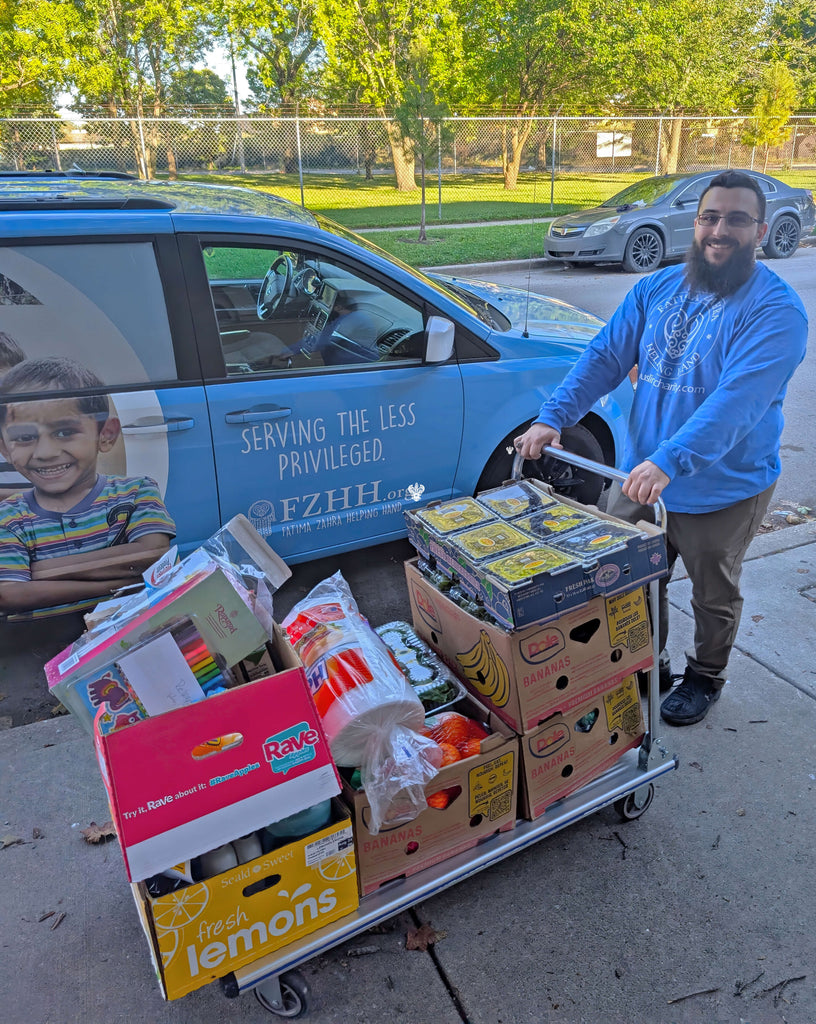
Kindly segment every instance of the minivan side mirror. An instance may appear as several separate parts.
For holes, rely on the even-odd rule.
[[[425,336],[426,341],[424,362],[429,363],[442,363],[450,359],[453,353],[455,329],[454,323],[446,318],[438,316],[430,316],[427,322]]]

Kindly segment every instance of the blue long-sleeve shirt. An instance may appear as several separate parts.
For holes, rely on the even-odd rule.
[[[577,423],[599,397],[614,389],[637,363],[638,379],[621,467],[626,472],[648,459],[671,478],[662,496],[670,511],[697,513],[721,509],[766,490],[780,475],[779,442],[783,426],[782,403],[790,377],[805,355],[808,324],[804,308],[796,292],[763,264],[757,264],[747,283],[724,300],[710,294],[689,292],[682,264],[640,279],[539,413],[538,421],[559,429]]]

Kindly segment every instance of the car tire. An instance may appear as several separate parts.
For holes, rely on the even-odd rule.
[[[539,480],[552,485],[556,492],[584,504],[595,505],[602,492],[606,481],[604,477],[586,472],[569,464],[545,455],[540,460],[524,462],[522,472],[525,477]],[[513,444],[514,438],[525,429],[521,428],[505,438],[488,461],[477,485],[477,493],[499,486],[510,478],[514,459]],[[561,443],[567,451],[599,463],[605,463],[602,447],[592,432],[585,426],[579,424],[573,427],[564,428],[561,433]]]
[[[630,273],[645,273],[653,270],[661,263],[664,253],[664,243],[658,232],[651,228],[643,228],[635,231],[627,243],[622,262],[624,270]]]
[[[762,249],[769,258],[782,259],[791,257],[797,250],[801,233],[801,228],[797,220],[793,216],[786,215],[777,219],[769,231]]]

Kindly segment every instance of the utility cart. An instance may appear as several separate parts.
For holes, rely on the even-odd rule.
[[[307,983],[297,968],[305,962],[491,866],[603,808],[612,805],[625,821],[639,818],[653,802],[655,780],[678,767],[676,755],[669,754],[657,734],[659,722],[657,579],[649,584],[654,663],[649,675],[645,733],[640,747],[626,752],[611,769],[553,805],[533,821],[519,820],[511,831],[497,833],[484,843],[408,877],[397,879],[363,898],[355,912],[237,970],[221,980],[223,991],[231,998],[253,989],[260,1004],[277,1017],[293,1019],[307,1014],[309,996]],[[587,472],[621,482],[627,474],[550,446],[543,453]],[[665,526],[665,508],[659,498],[654,507],[656,526]],[[513,479],[521,477],[522,460],[517,454],[513,466]]]

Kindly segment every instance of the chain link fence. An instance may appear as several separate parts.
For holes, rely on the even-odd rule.
[[[445,118],[426,138],[426,184],[438,193],[439,220],[446,200],[462,201],[462,185],[466,185],[469,198],[514,203],[516,187],[535,179],[538,203],[556,209],[594,205],[621,188],[621,177],[724,167],[752,168],[779,175],[812,170],[816,181],[816,115],[791,117],[780,144],[768,147],[746,144],[753,123],[746,117],[541,117],[526,119],[498,116]],[[268,175],[276,191],[308,206],[310,189],[339,189],[362,178],[389,188],[397,184],[400,159],[393,121],[360,117],[186,117],[75,120],[30,118],[0,119],[0,171],[49,170],[119,171],[145,177],[219,173]],[[402,167],[402,184],[418,181],[419,163]]]

